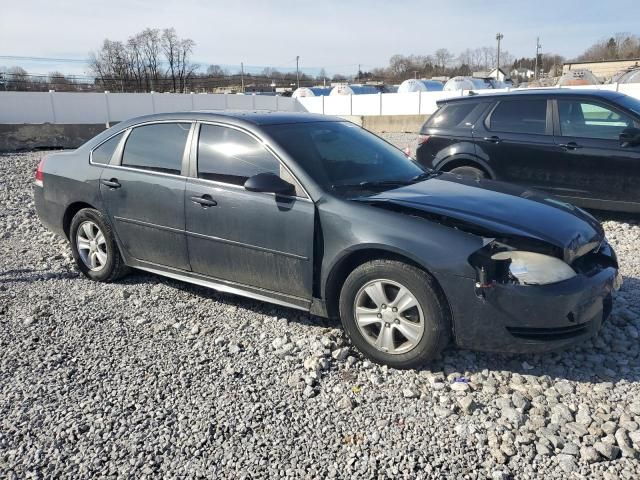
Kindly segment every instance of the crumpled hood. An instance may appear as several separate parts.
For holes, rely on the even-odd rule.
[[[373,202],[388,202],[405,207],[445,216],[472,224],[499,235],[526,237],[537,239],[563,249],[565,262],[570,263],[576,258],[597,247],[604,238],[604,232],[598,221],[588,213],[576,207],[538,191],[534,191],[515,185],[483,179],[479,180],[448,174],[441,175],[409,186],[391,190],[359,200]]]

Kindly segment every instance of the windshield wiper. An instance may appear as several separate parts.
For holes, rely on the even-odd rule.
[[[424,172],[415,176],[411,178],[411,182],[413,183],[418,182],[432,178],[441,175],[443,172],[435,170],[429,170],[431,171]]]
[[[443,172],[432,170],[430,171],[421,173],[409,179],[392,179],[372,181],[363,181],[356,183],[335,184],[331,186],[333,190],[339,188],[342,189],[370,189],[390,187],[398,187],[407,186],[439,175]]]
[[[361,188],[365,189],[369,188],[388,187],[396,187],[405,186],[413,183],[412,179],[406,180],[399,180],[390,180],[368,181],[363,181],[356,183],[335,184],[331,186],[334,189],[338,188],[343,189],[352,189]]]

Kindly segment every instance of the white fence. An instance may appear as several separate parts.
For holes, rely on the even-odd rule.
[[[303,97],[297,99],[302,105],[306,111],[330,115],[355,115],[359,116],[366,115],[398,115],[431,114],[436,110],[436,101],[443,99],[467,95],[469,91],[442,91],[440,92],[385,93],[362,95],[342,96]],[[597,89],[618,91],[634,97],[640,99],[640,84],[610,84],[596,86],[574,87],[562,87],[576,89]],[[476,90],[478,94],[483,94],[509,91],[509,88],[500,90]]]
[[[305,110],[295,99],[275,96],[254,95],[208,94],[127,93],[27,92],[0,92],[0,124],[37,124],[46,123],[69,124],[107,124],[147,114],[166,112],[201,110],[271,110],[290,111]]]
[[[40,124],[44,123],[67,124],[108,124],[146,114],[166,112],[200,110],[255,110],[304,111],[332,115],[356,115],[360,116],[430,114],[436,110],[436,102],[441,99],[467,95],[467,91],[448,92],[383,93],[377,94],[342,96],[305,97],[296,99],[274,96],[252,95],[214,94],[118,93],[30,92],[0,92],[0,124]],[[594,87],[605,90],[615,90],[640,99],[640,84],[612,84]],[[498,92],[507,90],[479,90],[480,94]],[[566,88],[595,88],[590,87],[564,87]]]

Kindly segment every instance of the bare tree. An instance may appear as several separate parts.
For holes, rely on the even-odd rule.
[[[206,73],[208,76],[212,76],[221,77],[226,75],[227,74],[223,68],[222,68],[218,65],[210,65],[207,69]]]
[[[436,51],[434,55],[435,55],[435,59],[437,67],[439,68],[440,72],[444,73],[447,67],[453,60],[454,56],[449,50],[445,48],[441,48]]]

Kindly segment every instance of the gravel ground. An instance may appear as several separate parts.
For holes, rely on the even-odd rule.
[[[640,474],[640,295],[639,222],[623,217],[604,221],[608,236],[620,256],[625,283],[616,300],[613,315],[597,338],[571,350],[545,355],[494,355],[449,349],[434,363],[421,371],[398,371],[370,364],[347,346],[338,324],[292,310],[222,294],[148,274],[135,273],[114,284],[94,284],[77,273],[67,243],[47,232],[38,222],[32,202],[32,176],[41,153],[0,154],[0,478],[176,477],[239,478],[637,478]],[[402,147],[416,136],[394,135],[388,137]]]

